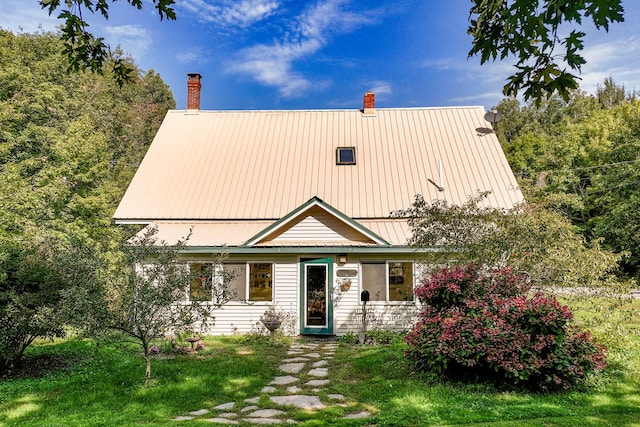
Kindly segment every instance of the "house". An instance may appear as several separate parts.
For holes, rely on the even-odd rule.
[[[216,312],[215,334],[250,331],[270,303],[296,314],[300,334],[340,334],[359,331],[363,289],[369,292],[370,322],[406,329],[417,306],[412,292],[419,277],[419,253],[407,245],[409,230],[405,219],[389,217],[391,212],[408,208],[419,193],[427,200],[441,199],[453,204],[462,204],[479,191],[491,191],[485,200],[487,206],[508,208],[524,200],[495,134],[491,132],[482,107],[429,108],[376,108],[374,93],[366,92],[362,109],[285,111],[200,111],[201,77],[197,74],[188,75],[188,109],[169,111],[113,217],[116,223],[158,227],[158,237],[171,243],[186,235],[192,227],[192,235],[182,254],[184,261],[203,276],[189,285],[188,299],[211,300],[211,254],[228,253],[224,268],[236,273],[230,285],[237,297]]]

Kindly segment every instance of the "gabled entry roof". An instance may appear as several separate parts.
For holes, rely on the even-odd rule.
[[[392,244],[375,233],[324,202],[316,196],[247,240],[243,246],[265,245],[272,246],[316,246],[320,244],[347,245],[383,245],[388,246]]]

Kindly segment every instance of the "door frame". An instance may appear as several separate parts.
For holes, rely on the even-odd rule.
[[[299,276],[300,304],[300,334],[305,335],[333,335],[334,331],[333,318],[333,300],[332,296],[333,286],[333,267],[334,261],[333,257],[306,257],[299,260],[300,272]],[[306,326],[307,311],[306,308],[307,302],[306,293],[307,287],[306,276],[307,266],[312,265],[326,265],[327,269],[326,276],[325,290],[326,294],[325,298],[326,304],[326,326]]]

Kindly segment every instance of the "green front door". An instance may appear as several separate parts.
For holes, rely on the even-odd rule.
[[[301,334],[333,335],[333,314],[331,292],[331,284],[333,275],[332,270],[333,262],[333,258],[321,258],[319,259],[303,259],[300,264],[301,268],[301,277],[300,281],[301,295],[301,320]]]

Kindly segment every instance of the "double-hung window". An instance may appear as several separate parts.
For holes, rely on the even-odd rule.
[[[227,288],[230,294],[232,301],[252,301],[256,302],[267,301],[272,301],[273,297],[273,263],[267,263],[263,262],[259,263],[250,262],[246,263],[237,263],[229,262],[224,264],[225,276],[227,280]]]

